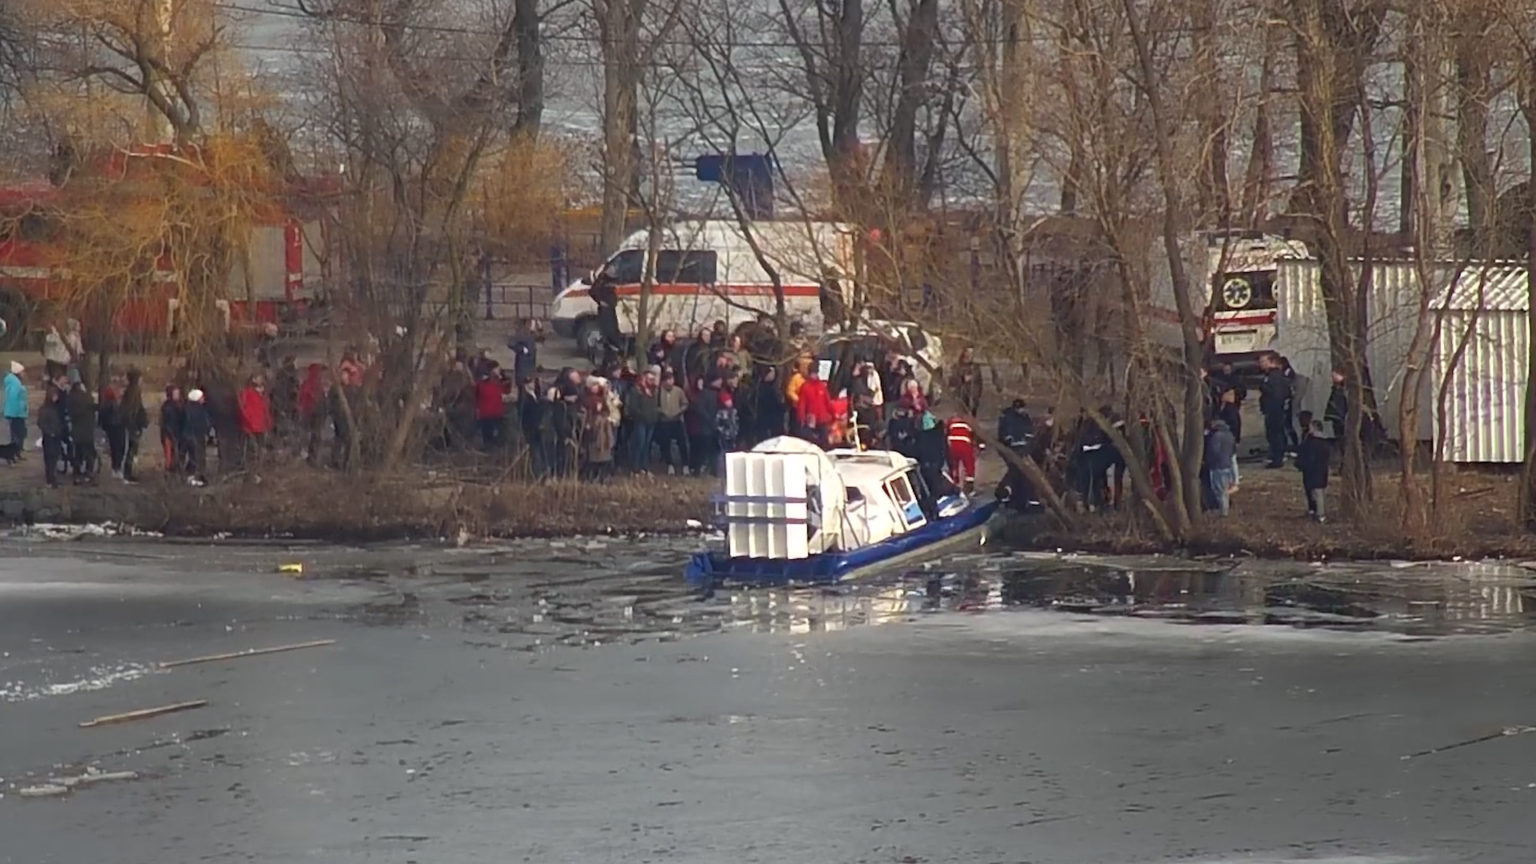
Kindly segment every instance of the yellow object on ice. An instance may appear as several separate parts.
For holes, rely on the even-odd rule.
[[[288,563],[288,564],[279,565],[278,572],[282,573],[297,574],[301,574],[303,571],[303,565],[300,563]]]

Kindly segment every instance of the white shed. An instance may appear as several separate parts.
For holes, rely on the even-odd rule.
[[[1448,293],[1442,327],[1433,350],[1431,374],[1437,393],[1432,399],[1438,431],[1441,417],[1437,390],[1447,382],[1444,410],[1445,441],[1436,447],[1438,456],[1454,463],[1519,463],[1524,461],[1525,432],[1524,413],[1530,345],[1528,314],[1530,299],[1526,264],[1499,262],[1465,270],[1453,291]]]
[[[1396,440],[1406,360],[1417,324],[1419,305],[1427,293],[1432,314],[1444,313],[1440,331],[1429,356],[1429,374],[1421,379],[1418,441],[1438,441],[1440,424],[1438,397],[1441,384],[1448,381],[1442,458],[1459,463],[1523,462],[1523,407],[1530,340],[1526,319],[1529,296],[1524,263],[1496,262],[1434,265],[1428,288],[1421,286],[1416,265],[1407,261],[1375,262],[1367,302],[1366,355],[1387,435]],[[1276,291],[1279,310],[1275,350],[1289,358],[1298,375],[1313,383],[1298,393],[1298,409],[1321,414],[1328,396],[1331,355],[1317,261],[1282,261]]]
[[[1403,369],[1414,336],[1422,292],[1413,262],[1379,262],[1373,265],[1371,284],[1367,296],[1366,355],[1378,406],[1390,437],[1397,438]],[[1274,350],[1288,358],[1305,386],[1298,387],[1297,410],[1310,410],[1321,418],[1331,387],[1332,363],[1326,313],[1320,287],[1320,265],[1314,260],[1280,262],[1277,284],[1278,323]],[[1432,440],[1434,425],[1428,409],[1420,413],[1418,440]],[[1429,406],[1433,391],[1425,381],[1420,396],[1420,405]],[[1358,278],[1358,262],[1352,262],[1351,278]],[[1431,297],[1444,292],[1431,286]]]

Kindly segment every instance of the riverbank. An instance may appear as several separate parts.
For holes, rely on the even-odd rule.
[[[578,534],[678,534],[698,531],[710,521],[716,479],[669,476],[623,476],[606,483],[489,481],[454,472],[414,469],[395,474],[351,476],[293,466],[224,478],[209,487],[194,488],[156,476],[135,487],[105,478],[96,486],[41,488],[30,463],[0,468],[0,523],[108,523],[180,537],[282,537],[349,542],[395,540],[460,541],[474,538],[554,537]],[[1397,479],[1383,472],[1376,477],[1378,512],[1363,524],[1313,522],[1306,518],[1297,472],[1247,467],[1229,519],[1209,519],[1183,548],[1171,548],[1122,513],[1085,514],[1069,533],[1042,516],[1009,521],[998,539],[1019,548],[1114,554],[1170,554],[1312,560],[1536,559],[1536,537],[1515,526],[1515,476],[1467,471],[1449,478],[1449,502],[1426,536],[1405,540],[1399,531]],[[1336,489],[1329,501],[1337,509]]]
[[[155,477],[135,486],[104,478],[99,484],[48,489],[32,484],[17,484],[19,467],[0,468],[0,523],[107,523],[174,536],[284,537],[350,542],[411,539],[452,541],[478,537],[549,537],[582,534],[680,533],[697,530],[708,515],[716,484],[713,479],[669,476],[622,477],[606,483],[467,482],[450,474],[424,470],[353,476],[294,467],[231,477],[201,489]]]
[[[1245,464],[1239,489],[1232,498],[1232,514],[1226,519],[1208,518],[1186,545],[1175,550],[1122,513],[1087,514],[1070,534],[1043,517],[1012,522],[1003,532],[1002,541],[1041,549],[1108,554],[1174,553],[1195,556],[1244,557],[1303,560],[1363,560],[1536,559],[1536,536],[1516,525],[1518,474],[1480,471],[1449,471],[1446,480],[1445,503],[1424,536],[1405,539],[1401,530],[1400,484],[1396,474],[1381,470],[1374,476],[1376,512],[1359,524],[1336,519],[1320,525],[1308,518],[1298,473],[1290,467],[1272,470]],[[1337,477],[1326,503],[1336,515],[1339,508]]]

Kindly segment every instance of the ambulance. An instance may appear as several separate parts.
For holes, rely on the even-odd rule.
[[[764,262],[776,270],[789,322],[801,322],[809,334],[824,330],[827,304],[844,308],[852,301],[855,250],[859,232],[855,226],[841,223],[801,221],[747,222],[745,232],[739,222],[727,220],[677,222],[663,229],[655,267],[655,278],[646,312],[652,335],[672,328],[682,337],[723,320],[732,331],[743,322],[771,319],[776,313],[776,285]],[[550,325],[556,334],[575,339],[580,350],[592,357],[603,342],[596,297],[613,296],[620,335],[632,339],[640,330],[640,298],[650,236],[649,230],[640,230],[627,237],[604,265],[557,294],[550,308]]]
[[[1279,236],[1255,232],[1215,231],[1199,233],[1183,250],[1196,314],[1201,314],[1202,337],[1211,363],[1230,363],[1239,371],[1255,369],[1260,355],[1276,346],[1278,338],[1280,298],[1277,294],[1279,261],[1312,258],[1306,244]],[[1175,354],[1182,349],[1182,336],[1171,276],[1161,244],[1154,244],[1148,325],[1149,336]]]

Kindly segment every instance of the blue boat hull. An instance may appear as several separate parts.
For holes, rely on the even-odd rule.
[[[984,543],[989,522],[998,511],[998,501],[976,503],[954,516],[936,520],[913,531],[848,552],[827,553],[795,560],[748,558],[732,558],[721,552],[701,552],[691,557],[684,578],[694,587],[707,588],[726,583],[766,584],[805,583],[832,583],[856,577],[884,565],[891,566],[926,555],[949,551],[968,542]]]

